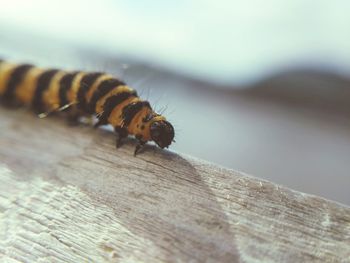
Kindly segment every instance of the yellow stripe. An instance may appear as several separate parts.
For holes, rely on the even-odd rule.
[[[69,103],[76,103],[77,101],[77,94],[80,87],[80,84],[82,79],[85,74],[88,74],[85,72],[79,72],[75,77],[72,83],[72,85],[71,89],[69,89],[67,96]]]
[[[34,67],[29,70],[25,76],[25,77],[21,83],[20,83],[15,92],[16,96],[18,100],[26,105],[31,105],[37,84],[38,77],[45,71],[45,69],[37,68]]]
[[[60,84],[59,86],[60,81],[62,78],[66,73],[67,72],[61,71],[57,73],[56,73],[54,77],[52,79],[47,90],[46,89],[43,95],[43,100],[45,104],[46,109],[49,110],[53,110],[59,108],[60,104],[59,93]]]
[[[19,65],[6,62],[2,62],[0,65],[0,95],[4,94],[6,91],[6,87],[9,79],[14,68],[15,68]]]
[[[165,121],[166,119],[164,116],[160,115],[157,116],[153,118],[152,119],[150,122],[151,125],[153,122],[160,121]]]
[[[122,110],[125,106],[134,102],[140,101],[140,98],[136,97],[130,97],[122,103],[116,106],[112,111],[108,119],[108,121],[113,127],[120,126],[121,126],[123,121],[122,116]]]

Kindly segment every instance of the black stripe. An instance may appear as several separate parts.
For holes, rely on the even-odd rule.
[[[96,105],[98,100],[114,89],[121,85],[125,85],[125,83],[117,79],[108,79],[103,81],[102,81],[98,86],[94,93],[93,94],[89,103],[87,107],[89,113],[92,114],[95,112]]]
[[[33,68],[33,65],[27,64],[22,64],[24,65],[20,65],[13,69],[12,73],[11,73],[8,81],[6,85],[6,90],[3,96],[4,101],[10,103],[11,100],[13,100],[16,88],[23,80],[27,72],[32,68]]]
[[[108,119],[111,113],[116,106],[132,96],[136,96],[136,92],[135,91],[133,92],[122,92],[118,94],[112,96],[107,99],[103,107],[103,112],[101,116],[100,115],[98,123],[96,126],[109,124],[108,123]]]
[[[93,72],[95,73],[90,73],[84,76],[81,80],[79,89],[77,95],[78,104],[81,109],[86,110],[86,101],[85,96],[88,91],[96,80],[101,76],[104,74],[99,72]]]
[[[36,87],[32,101],[32,106],[36,112],[40,113],[46,110],[45,109],[43,98],[43,95],[44,91],[48,89],[51,81],[52,79],[59,70],[53,69],[45,71],[38,76]]]
[[[68,91],[71,89],[73,81],[75,77],[79,72],[71,72],[73,73],[68,73],[61,78],[59,85],[59,91],[60,107],[62,107],[68,104],[69,104],[69,102],[67,96]]]
[[[123,108],[122,113],[124,127],[127,127],[131,122],[135,115],[144,107],[146,107],[151,108],[151,107],[148,101],[139,101],[127,105]]]

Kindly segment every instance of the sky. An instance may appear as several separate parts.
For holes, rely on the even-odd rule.
[[[128,56],[163,67],[167,69],[198,78],[225,83],[245,83],[253,81],[275,72],[299,66],[307,66],[329,69],[338,73],[350,73],[350,17],[348,13],[350,9],[350,1],[346,0],[325,1],[301,0],[220,0],[214,1],[208,0],[150,1],[92,0],[88,1],[76,0],[47,1],[41,0],[24,1],[20,0],[0,0],[0,29],[19,29],[45,36],[53,36],[84,47],[97,49],[110,54]]]

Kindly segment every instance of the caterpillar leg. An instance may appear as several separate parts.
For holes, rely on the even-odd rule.
[[[69,114],[67,120],[68,125],[71,126],[78,126],[80,124],[79,121],[80,116],[77,114]]]
[[[9,109],[14,109],[19,107],[24,105],[21,104],[21,103],[13,99],[14,100],[9,100],[2,98],[0,98],[0,102],[2,106]]]
[[[115,127],[115,132],[117,133],[116,148],[119,148],[121,146],[122,142],[122,140],[128,136],[128,132],[126,128],[119,127]]]
[[[77,125],[81,124],[79,120],[81,119],[79,118],[83,116],[78,110],[74,109],[75,110],[69,111],[67,113],[67,121],[68,125],[73,126],[79,126]]]
[[[68,120],[68,124],[72,126],[85,125],[93,126],[93,118],[92,116],[88,116],[84,114],[76,113],[72,114],[69,114],[67,120]]]
[[[82,125],[80,124],[89,125],[93,126],[93,116],[89,114],[87,114],[83,111],[77,107],[70,107],[65,111],[67,118],[68,125],[75,126]]]
[[[139,140],[138,139],[138,143],[136,147],[135,146],[134,155],[135,157],[139,151],[143,148],[146,143],[145,141]]]
[[[100,117],[97,122],[94,124],[94,128],[97,128],[101,126],[109,124],[104,120],[103,121]]]

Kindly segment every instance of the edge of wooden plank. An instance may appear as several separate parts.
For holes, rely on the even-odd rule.
[[[58,118],[39,120],[27,112],[0,109],[0,126],[2,133],[0,137],[0,161],[2,169],[0,188],[0,210],[2,219],[0,225],[0,256],[20,261],[44,259],[73,262],[78,260],[107,261],[195,261],[251,262],[340,261],[350,257],[350,208],[322,198],[299,192],[191,157],[157,149],[151,145],[135,159],[132,155],[134,141],[130,140],[117,152],[114,146],[114,136],[106,130],[94,130],[89,127],[70,127]]]

